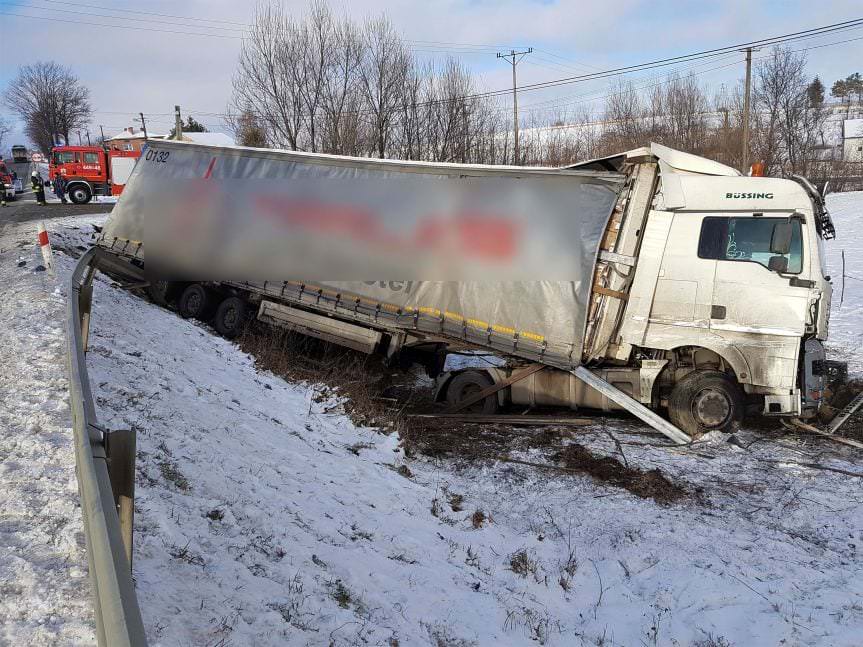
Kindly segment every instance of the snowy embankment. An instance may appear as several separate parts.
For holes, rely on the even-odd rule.
[[[827,200],[829,209],[835,221],[837,232],[836,240],[828,242],[829,271],[832,278],[833,294],[828,349],[834,359],[841,359],[849,363],[849,370],[859,378],[863,378],[863,191],[829,195]],[[845,276],[843,280],[842,251],[845,257]]]
[[[11,225],[0,239],[0,645],[80,645],[95,644],[85,545],[76,477],[66,374],[64,321],[65,299],[58,282],[43,271],[34,271],[42,261],[36,241],[35,224],[18,227]]]
[[[356,426],[312,385],[292,384],[255,368],[253,359],[207,329],[114,288],[102,277],[97,281],[88,361],[101,424],[111,428],[135,428],[139,434],[134,573],[149,639],[153,645],[631,645],[859,645],[863,618],[863,480],[843,472],[863,473],[860,451],[807,438],[744,429],[735,445],[713,437],[690,449],[671,449],[660,439],[624,433],[641,429],[635,422],[604,418],[575,436],[588,449],[646,469],[659,468],[688,495],[665,506],[573,471],[542,470],[510,463],[463,464],[406,456],[396,436]],[[849,280],[841,312],[835,298],[831,348],[844,354],[859,377],[861,366],[862,287]],[[863,277],[859,238],[863,233],[863,193],[832,197],[839,238],[829,250],[846,249],[847,273]],[[518,455],[527,461],[550,462],[542,447]],[[73,260],[60,257],[59,273],[68,276]],[[62,231],[73,249],[79,232]]]

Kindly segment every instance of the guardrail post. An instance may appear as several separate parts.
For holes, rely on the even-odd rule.
[[[81,328],[82,346],[85,354],[88,346],[89,328],[93,289],[92,284],[85,284],[80,286],[78,293],[78,301],[81,318]]]
[[[121,533],[130,569],[132,565],[134,506],[135,465],[136,455],[136,433],[132,430],[117,430],[108,432],[104,435],[108,471],[115,503],[117,507]]]

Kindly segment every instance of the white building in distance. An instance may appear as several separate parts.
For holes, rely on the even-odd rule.
[[[854,161],[863,162],[863,119],[845,119],[843,126],[843,159],[846,161]]]

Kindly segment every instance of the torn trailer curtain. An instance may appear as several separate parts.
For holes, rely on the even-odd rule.
[[[625,178],[620,173],[378,160],[261,149],[212,147],[178,142],[150,140],[105,227],[100,245],[147,259],[148,264],[177,277],[283,286],[281,296],[317,290],[338,309],[371,310],[389,325],[438,332],[565,367],[579,364],[592,277],[599,244]],[[385,277],[399,280],[355,280],[355,277]]]

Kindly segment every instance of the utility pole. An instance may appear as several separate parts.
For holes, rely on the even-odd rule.
[[[519,144],[518,108],[517,99],[517,80],[516,69],[517,65],[525,56],[533,52],[532,47],[524,51],[518,52],[512,50],[507,54],[497,53],[497,58],[505,59],[512,65],[513,89],[513,106],[514,128],[514,164],[518,164],[520,159]]]
[[[81,131],[79,130],[77,130],[78,144],[80,147],[82,144]]]
[[[175,105],[175,134],[174,139],[178,141],[182,141],[182,121],[180,109],[180,105]]]
[[[104,146],[105,142],[104,130],[102,125],[99,125],[100,129],[102,141],[102,145]]]
[[[91,146],[91,142],[89,132],[89,130],[86,130],[86,139],[87,137],[88,146]]]
[[[748,46],[745,50],[746,54],[746,68],[744,97],[743,118],[742,157],[741,171],[745,174],[749,171],[750,129],[750,107],[752,48]]]
[[[142,128],[145,140],[147,142],[148,138],[146,127],[145,118],[143,112],[141,112],[140,114],[139,112],[140,118],[140,120],[142,124]]]

